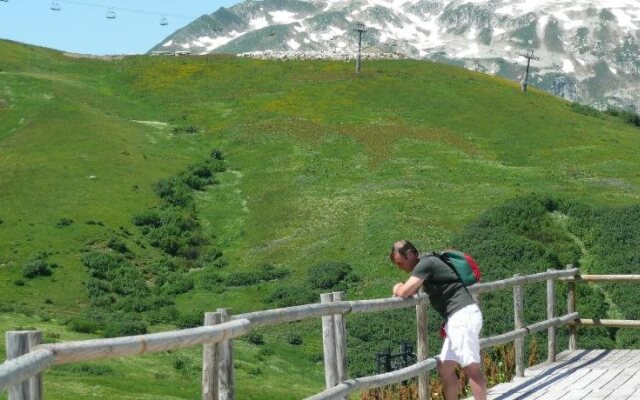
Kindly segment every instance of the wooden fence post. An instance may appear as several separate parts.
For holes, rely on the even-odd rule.
[[[522,286],[521,284],[513,287],[514,320],[515,329],[520,329],[524,327],[523,310],[524,304]],[[524,377],[524,345],[525,339],[521,337],[514,340],[515,350],[515,371],[517,377]],[[519,274],[515,274],[513,278],[521,276]]]
[[[219,364],[220,357],[218,353],[218,345],[214,343],[215,344],[205,344],[203,347],[203,364],[202,369],[203,373],[202,380],[202,400],[219,400],[219,373],[220,369]],[[221,313],[217,312],[206,312],[204,320],[204,326],[212,326],[221,323]]]
[[[555,278],[547,279],[547,319],[551,319],[556,316],[555,307]],[[547,347],[548,351],[548,355],[547,360],[550,362],[556,361],[556,327],[549,327],[547,331],[548,340]],[[548,269],[547,272],[553,271],[552,269]]]
[[[567,314],[572,313],[576,311],[576,286],[575,281],[569,280],[567,283]],[[577,350],[577,335],[575,322],[572,322],[569,326],[569,350]],[[574,267],[572,265],[568,265],[567,268],[568,270]]]
[[[422,298],[420,302],[416,306],[417,343],[417,361],[419,362],[427,359],[428,353],[428,302],[426,298]],[[429,375],[429,371],[425,372],[421,372],[418,376],[418,400],[427,400],[430,398]],[[419,293],[423,293],[422,288]]]
[[[217,344],[217,351],[219,355],[219,400],[235,400],[234,371],[233,341],[230,339]],[[227,308],[220,308],[216,310],[221,316],[221,322],[226,322],[230,320],[231,314],[231,309]]]
[[[6,351],[8,360],[21,356],[29,352],[36,346],[42,343],[42,331],[8,331],[6,334]],[[38,374],[8,389],[8,400],[42,400],[42,374]]]
[[[325,384],[327,389],[337,385],[338,381],[338,375],[336,355],[335,332],[334,326],[335,326],[333,315],[322,316],[322,325],[323,347],[324,356],[325,378]],[[324,304],[329,303],[333,301],[333,293],[321,294],[321,303]]]
[[[341,314],[335,314],[334,317],[335,341],[336,345],[336,354],[337,370],[338,382],[342,382],[346,380],[348,375],[347,367],[346,348],[346,322],[344,316]],[[344,292],[333,292],[333,301],[344,301]]]

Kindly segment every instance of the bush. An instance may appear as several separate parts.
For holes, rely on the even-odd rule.
[[[185,207],[191,205],[193,201],[192,195],[187,185],[182,180],[174,178],[169,179],[164,179],[157,182],[154,186],[154,190],[157,195],[165,201],[174,206]]]
[[[145,334],[147,333],[147,324],[137,316],[135,314],[128,316],[123,316],[121,321],[109,321],[106,325],[103,333],[105,337],[112,337],[127,336]]]
[[[14,284],[17,286],[24,286],[26,282],[24,280],[18,279],[14,281]]]
[[[251,332],[245,336],[247,341],[252,344],[257,345],[261,345],[265,344],[264,337],[262,334],[253,331]]]
[[[107,247],[113,250],[123,254],[128,253],[129,251],[124,241],[119,238],[115,236],[112,236],[109,240],[107,244]]]
[[[636,127],[640,127],[640,115],[634,112],[617,108],[609,107],[605,112],[610,115],[617,117],[626,123],[627,123]]]
[[[223,154],[219,149],[215,148],[216,149],[211,150],[210,154],[210,158],[216,160],[224,160],[224,158]]]
[[[296,334],[291,334],[288,339],[288,343],[294,345],[299,345],[303,344],[303,340],[301,336]]]
[[[600,118],[603,116],[602,112],[593,107],[574,102],[570,106],[571,110],[577,113],[584,115]]]
[[[101,324],[84,316],[79,316],[72,319],[68,322],[69,328],[73,331],[81,333],[89,333],[87,334],[95,333],[101,328]]]
[[[52,271],[50,268],[48,263],[44,260],[40,259],[36,259],[24,265],[22,271],[24,278],[34,278],[40,276],[52,276]]]
[[[95,252],[91,252],[83,256],[82,259],[84,265],[88,267],[91,276],[101,279],[106,279],[109,273],[114,270],[119,268],[124,262],[120,257],[108,254]]]
[[[160,227],[162,224],[162,220],[159,212],[154,210],[149,210],[141,212],[134,214],[132,220],[133,224],[137,226],[143,226]]]
[[[69,364],[57,368],[63,371],[67,371],[74,374],[84,374],[94,376],[101,376],[112,375],[115,373],[114,369],[110,367],[105,365],[89,364]]]
[[[311,267],[308,273],[307,282],[312,288],[325,290],[330,289],[342,289],[344,286],[339,286],[341,283],[355,280],[355,276],[352,275],[352,267],[346,263],[330,261],[320,264]]]
[[[194,327],[203,326],[204,316],[204,312],[194,312],[187,314],[180,314],[176,322],[177,327],[182,328],[190,328]]]
[[[74,221],[71,219],[67,218],[63,218],[61,219],[54,225],[58,228],[62,228],[71,225]]]

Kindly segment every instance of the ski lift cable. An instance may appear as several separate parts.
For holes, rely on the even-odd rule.
[[[61,0],[58,2],[65,3],[74,4],[91,7],[106,9],[114,11],[118,11],[134,13],[142,14],[159,16],[164,17],[168,17],[193,20],[197,18],[197,17],[166,13],[147,10],[134,9],[121,7],[117,7],[107,6],[99,4],[89,2],[73,0]]]

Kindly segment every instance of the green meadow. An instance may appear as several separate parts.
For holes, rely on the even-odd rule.
[[[478,229],[479,219],[519,199],[550,198],[563,204],[535,215],[544,223],[517,232],[557,252],[557,266],[575,262],[592,271],[609,271],[605,227],[630,220],[621,213],[615,224],[597,216],[598,210],[627,210],[640,200],[640,130],[613,115],[583,110],[532,87],[528,93],[519,92],[520,84],[446,65],[412,60],[367,61],[358,75],[351,63],[332,61],[263,61],[224,56],[170,57],[131,56],[109,59],[73,58],[59,52],[0,40],[0,332],[28,327],[44,330],[47,342],[107,336],[109,322],[120,326],[139,318],[143,331],[152,332],[196,325],[203,313],[223,307],[239,313],[317,300],[320,291],[345,290],[348,300],[388,296],[394,283],[405,277],[387,261],[391,242],[406,237],[426,251],[466,242],[470,248],[494,240],[501,247],[496,231]],[[49,399],[199,399],[201,347],[167,353],[56,367],[45,374],[45,393]],[[308,321],[261,330],[249,339],[236,340],[236,375],[238,399],[300,398],[320,391],[324,385],[320,322]],[[375,355],[358,350],[374,351],[386,338],[365,346],[367,332],[354,332],[353,359],[359,360],[354,373],[375,369]],[[521,271],[517,257],[507,259],[503,268],[491,270],[490,250],[476,250],[491,279],[502,279]],[[86,258],[97,254],[115,260],[110,273],[102,274]],[[603,288],[601,309],[617,311],[616,295]],[[31,276],[25,271],[37,261],[49,266]],[[627,250],[639,243],[634,221]],[[530,263],[525,271],[544,270],[551,265]],[[178,205],[173,195],[188,196],[186,204]],[[152,222],[140,222],[144,213],[155,214]],[[353,325],[379,322],[353,318]],[[401,331],[378,329],[391,337]],[[144,296],[158,300],[152,305],[144,303]],[[543,238],[531,231],[552,232]],[[169,182],[162,192],[157,182]],[[193,166],[206,164],[205,173]],[[135,290],[126,284],[140,282]]]

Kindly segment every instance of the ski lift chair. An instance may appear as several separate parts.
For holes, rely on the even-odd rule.
[[[53,11],[60,11],[61,9],[60,3],[56,1],[53,1],[50,6],[50,9]]]
[[[109,9],[106,15],[106,18],[109,19],[114,19],[116,18],[116,14],[113,9]]]
[[[165,16],[161,16],[163,17],[160,20],[160,25],[165,26],[169,24],[168,20]]]

